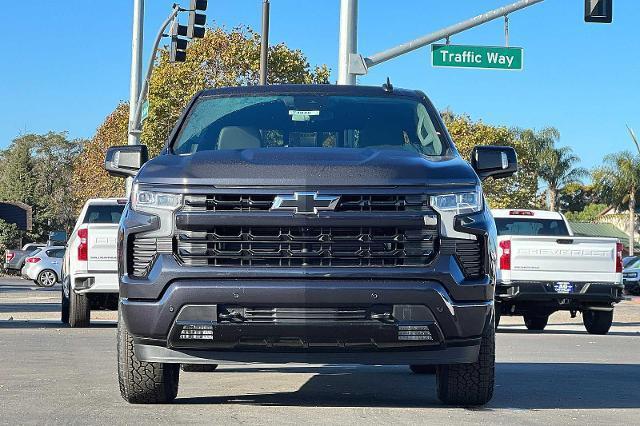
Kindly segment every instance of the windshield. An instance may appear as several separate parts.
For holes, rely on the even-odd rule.
[[[563,220],[534,219],[514,218],[495,218],[498,235],[512,235],[535,236],[570,236],[569,232],[565,223]]]
[[[430,156],[447,155],[447,144],[435,112],[416,100],[393,97],[323,96],[296,95],[286,96],[206,97],[198,101],[189,114],[173,146],[173,153],[184,155],[207,150],[230,150],[301,147],[312,148],[363,148],[404,150]]]
[[[633,258],[627,265],[625,268],[632,269],[640,269],[640,258]]]
[[[115,224],[119,223],[123,211],[125,206],[120,204],[114,204],[112,205],[90,205],[87,209],[83,222],[84,223],[90,223]]]

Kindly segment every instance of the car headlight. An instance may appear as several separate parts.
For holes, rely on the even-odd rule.
[[[479,189],[472,192],[466,192],[446,194],[431,196],[431,206],[437,211],[441,213],[452,213],[456,215],[477,212],[482,209],[482,195]]]
[[[136,183],[132,188],[131,203],[132,210],[141,211],[166,210],[173,211],[182,205],[182,196],[179,194],[166,193],[146,190],[141,190]]]

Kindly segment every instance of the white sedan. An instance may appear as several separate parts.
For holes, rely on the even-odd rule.
[[[25,260],[25,264],[20,274],[26,279],[33,280],[38,286],[45,287],[51,287],[57,283],[60,279],[62,264],[62,258],[64,257],[65,247],[59,246],[52,246],[39,249],[33,253]]]

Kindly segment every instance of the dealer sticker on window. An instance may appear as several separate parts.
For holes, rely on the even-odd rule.
[[[571,293],[574,291],[574,287],[572,283],[566,282],[557,282],[554,286],[555,291],[558,293]]]
[[[289,110],[289,115],[292,117],[292,121],[308,121],[310,120],[312,116],[319,116],[321,111],[317,110],[306,111],[296,110]]]

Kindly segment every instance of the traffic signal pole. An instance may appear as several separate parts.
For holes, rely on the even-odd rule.
[[[130,85],[129,108],[129,129],[134,128],[133,122],[135,114],[136,106],[141,87],[141,83],[143,46],[144,12],[144,0],[134,0],[133,17],[132,51]],[[128,145],[139,145],[139,135],[129,132],[128,137]]]
[[[498,8],[465,21],[450,26],[403,44],[367,57],[357,54],[357,0],[341,0],[339,50],[339,73],[338,84],[356,85],[356,76],[367,74],[369,68],[404,54],[459,33],[525,8],[540,3],[545,0],[521,0],[506,6]]]
[[[268,67],[268,58],[269,36],[270,14],[270,4],[269,0],[263,0],[262,19],[262,28],[261,45],[260,68],[260,85],[267,85]]]

